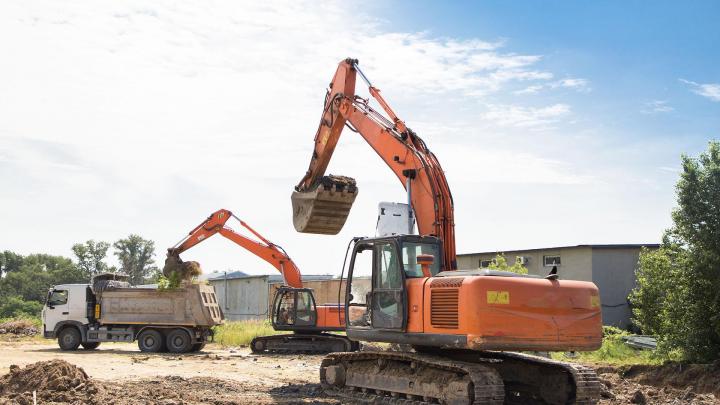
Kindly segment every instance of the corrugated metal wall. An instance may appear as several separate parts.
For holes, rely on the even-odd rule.
[[[260,320],[267,319],[268,315],[268,276],[257,276],[224,280],[220,279],[209,280],[210,284],[214,286],[218,300],[218,304],[223,311],[226,320],[232,321],[241,320]],[[226,284],[228,293],[226,295]]]

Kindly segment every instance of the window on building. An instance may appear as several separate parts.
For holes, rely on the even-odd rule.
[[[560,266],[561,264],[561,258],[558,254],[553,256],[544,256],[543,259],[545,268],[546,267]]]
[[[496,260],[494,259],[481,259],[480,262],[479,267],[482,268],[489,268],[491,265],[496,263]]]

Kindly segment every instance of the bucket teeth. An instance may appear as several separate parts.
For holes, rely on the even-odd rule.
[[[294,191],[291,197],[293,210],[293,222],[297,232],[335,235],[341,230],[345,223],[350,210],[358,192],[354,178],[330,175],[322,178],[315,189],[307,191]]]

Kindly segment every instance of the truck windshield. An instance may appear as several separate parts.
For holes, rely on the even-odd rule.
[[[49,295],[46,306],[52,306],[63,305],[67,303],[68,294],[67,290],[52,290]]]
[[[437,274],[440,270],[440,261],[439,248],[438,244],[426,243],[404,242],[402,250],[403,261],[404,269],[406,276],[411,278],[416,277],[423,277],[421,265],[417,263],[417,256],[421,254],[432,255],[434,258],[434,262],[430,267],[430,271],[433,276]]]

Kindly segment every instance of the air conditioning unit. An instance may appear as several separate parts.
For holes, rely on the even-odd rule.
[[[521,264],[524,265],[528,264],[530,259],[529,257],[523,256],[517,256],[516,261]]]

